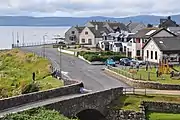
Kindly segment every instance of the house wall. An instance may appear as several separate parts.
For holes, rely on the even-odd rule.
[[[96,40],[94,34],[92,33],[88,27],[86,27],[81,33],[79,37],[80,40],[79,41],[80,44],[88,44],[88,39],[91,39],[92,41],[92,45],[88,45],[87,47],[92,47],[96,46]],[[85,43],[82,42],[82,39],[85,39]],[[88,33],[86,36],[85,32],[89,32]],[[98,42],[97,41],[97,43],[98,43]]]
[[[158,63],[162,56],[162,53],[152,39],[146,46],[144,49],[144,52],[143,59],[149,61],[149,62]],[[155,58],[155,51],[157,51],[157,61]],[[151,51],[153,51],[153,59],[151,59]],[[147,59],[147,49],[149,52],[149,56]]]
[[[67,42],[72,40],[68,39],[71,37],[69,36],[75,35],[76,37],[76,41],[79,42],[79,34],[78,30],[74,27],[71,27],[65,34],[65,41],[67,41]],[[72,31],[75,31],[75,34],[72,34]]]
[[[173,35],[164,30],[161,31],[157,34],[152,37],[173,37]]]

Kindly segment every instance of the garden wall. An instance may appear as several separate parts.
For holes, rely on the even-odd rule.
[[[170,113],[180,113],[180,104],[174,103],[160,102],[142,102],[142,106],[144,106],[146,110],[155,112]]]
[[[132,111],[118,110],[109,110],[109,113],[108,113],[106,118],[109,120],[146,120],[146,117],[144,112],[138,112]]]
[[[9,98],[4,99],[0,99],[0,111],[6,109],[11,108],[17,106],[21,106],[19,105],[26,104],[32,102],[38,101],[40,100],[52,98],[65,95],[74,94],[79,93],[80,88],[80,84],[82,84],[82,82],[76,82],[76,83],[73,81],[74,82],[71,82],[76,84],[74,84],[67,86],[66,86],[59,88],[53,89],[45,91],[38,92],[22,95]],[[65,81],[66,84],[70,84],[70,83],[66,83]],[[67,82],[69,82],[68,80]]]
[[[152,89],[167,90],[180,90],[180,85],[163,84],[156,82],[147,81],[137,80],[132,79],[119,74],[113,71],[106,68],[105,71],[105,73],[120,80],[129,85],[136,88],[147,88]]]

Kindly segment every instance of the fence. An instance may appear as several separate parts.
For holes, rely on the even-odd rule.
[[[138,71],[135,69],[131,69],[126,67],[122,67],[119,69],[113,67],[109,67],[107,68],[117,73],[132,79],[137,80],[152,81],[156,81],[157,79],[157,77],[155,71],[153,72],[146,72],[145,69],[142,73],[142,68]]]
[[[129,87],[124,87],[123,90],[123,94],[126,95],[132,94],[135,95],[136,94],[147,95],[148,91],[147,89],[141,89]]]

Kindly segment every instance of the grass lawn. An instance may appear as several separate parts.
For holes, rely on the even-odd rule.
[[[120,98],[114,101],[113,102],[111,106],[113,109],[117,109],[130,110],[139,111],[139,109],[140,111],[139,106],[142,101],[151,101],[162,102],[166,102],[179,103],[180,101],[180,96],[174,96],[158,95],[150,95],[146,96],[142,95],[123,95],[125,96],[120,96]]]
[[[161,113],[149,112],[147,115],[148,120],[180,120],[180,114],[175,114],[165,113]]]
[[[157,78],[156,75],[156,69],[154,68],[150,69],[147,71],[146,72],[145,68],[141,68],[137,73],[132,71],[136,71],[136,69],[132,70],[127,69],[129,68],[125,69],[119,68],[114,68],[118,70],[115,71],[128,77],[130,77],[138,80],[150,81],[159,82],[165,84],[180,84],[180,80],[177,80],[170,78],[170,74],[164,74],[160,77]],[[176,69],[180,71],[180,67],[175,67]],[[150,75],[150,80],[148,79],[149,73]]]
[[[0,51],[0,94],[0,98],[9,97],[21,94],[21,89],[26,85],[32,82],[32,73],[35,72],[36,74],[36,80],[39,84],[40,86],[40,90],[45,90],[62,86],[63,84],[62,82],[58,80],[51,77],[50,74],[50,63],[48,60],[37,56],[32,53],[25,53],[17,49],[12,49],[14,50],[4,51]]]

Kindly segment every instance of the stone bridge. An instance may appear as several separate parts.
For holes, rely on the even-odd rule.
[[[43,106],[49,109],[54,109],[58,111],[64,115],[70,117],[78,116],[81,112],[84,112],[88,110],[94,111],[98,111],[105,116],[107,111],[106,111],[107,106],[115,99],[119,96],[123,94],[123,88],[113,88],[111,89],[102,91],[93,93],[91,93],[83,95],[69,99],[65,100],[50,104]]]
[[[107,111],[106,110],[107,106],[115,99],[119,96],[123,94],[123,88],[121,87],[117,88],[114,88],[101,91],[97,92],[94,92],[86,94],[81,94],[67,95],[59,97],[52,98],[39,101],[33,102],[26,104],[25,104],[11,108],[10,108],[0,111],[0,116],[2,117],[8,114],[13,113],[21,112],[23,111],[32,109],[42,107],[59,111],[60,113],[66,116],[71,118],[73,117],[77,117],[81,116],[81,113],[89,111],[93,112],[99,115],[106,116]]]

